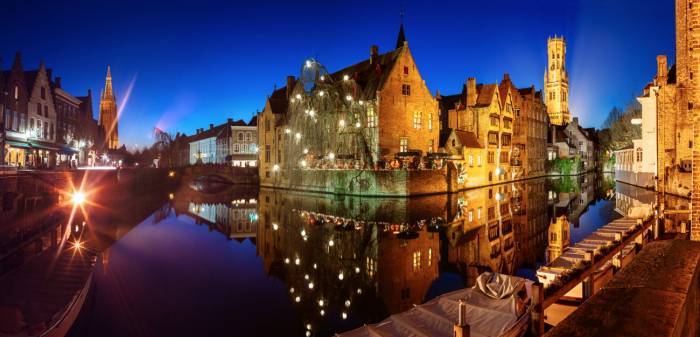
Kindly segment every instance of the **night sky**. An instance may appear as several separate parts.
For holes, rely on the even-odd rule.
[[[122,113],[119,127],[120,141],[130,147],[150,144],[154,125],[173,133],[177,131],[191,133],[197,128],[221,123],[230,118],[247,120],[264,107],[265,99],[275,84],[283,87],[286,75],[297,75],[305,58],[314,57],[332,72],[367,58],[372,44],[379,44],[380,54],[394,47],[399,26],[401,8],[405,9],[405,27],[410,49],[430,90],[450,94],[458,92],[467,77],[475,76],[480,83],[498,82],[507,71],[518,87],[534,85],[541,90],[546,62],[546,38],[551,35],[564,35],[568,40],[567,61],[570,77],[570,110],[586,126],[599,127],[610,109],[631,102],[655,73],[655,55],[664,53],[674,60],[674,0],[449,1],[438,5],[433,1],[208,1],[57,1],[3,0],[0,4],[0,68],[9,69],[15,51],[22,51],[25,69],[36,68],[42,58],[63,81],[63,87],[76,96],[84,95],[91,87],[95,104],[95,117],[107,65],[111,65],[115,91]]]

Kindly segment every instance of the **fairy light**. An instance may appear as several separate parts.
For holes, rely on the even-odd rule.
[[[306,167],[307,165],[307,164],[306,160],[301,160],[300,164],[301,164],[302,167]]]
[[[334,246],[334,242],[331,238],[331,240],[329,240],[328,244],[330,247]]]
[[[273,223],[273,230],[276,231],[277,231],[279,226],[277,225],[279,224]]]
[[[297,258],[295,260],[295,265],[299,265],[300,264],[300,260],[301,259]]]
[[[345,120],[343,119],[342,118],[339,122],[339,126],[341,127],[345,127]]]
[[[312,282],[311,282],[308,284],[308,288],[311,289],[315,288],[314,287],[314,283]]]
[[[301,139],[301,134],[297,132],[295,135],[295,137],[297,140]]]
[[[345,81],[349,80],[349,76],[347,74],[343,76],[343,80]]]
[[[306,148],[304,148],[303,151],[304,154],[308,154],[309,150]]]
[[[330,152],[328,156],[328,158],[332,160],[335,159],[335,154],[332,152]]]
[[[352,100],[352,96],[351,95],[347,95],[346,98],[347,101],[351,101]]]
[[[344,275],[341,271],[338,275],[338,279],[341,280],[345,279],[344,278]]]

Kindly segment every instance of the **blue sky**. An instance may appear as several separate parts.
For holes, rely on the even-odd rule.
[[[56,75],[63,77],[63,87],[75,95],[84,95],[88,88],[93,90],[96,113],[99,92],[103,86],[106,66],[111,65],[117,99],[122,102],[131,84],[132,92],[124,105],[119,127],[121,141],[129,146],[150,144],[153,127],[158,126],[170,132],[187,132],[232,118],[250,119],[263,105],[274,85],[283,86],[287,75],[297,75],[304,60],[312,56],[333,71],[367,58],[371,44],[378,44],[382,53],[394,47],[399,25],[399,14],[404,7],[406,35],[420,71],[431,91],[446,94],[457,93],[467,77],[474,76],[482,83],[497,82],[507,71],[517,86],[535,86],[541,90],[546,60],[546,38],[551,35],[564,35],[567,39],[572,113],[586,126],[599,127],[610,108],[630,103],[654,75],[656,54],[665,54],[674,59],[674,0],[447,1],[442,3],[431,1],[254,1],[246,2],[201,0],[195,1],[66,1],[6,0],[2,3],[3,19],[0,23],[1,68],[9,68],[15,51],[22,51],[25,68],[36,68],[42,58]]]

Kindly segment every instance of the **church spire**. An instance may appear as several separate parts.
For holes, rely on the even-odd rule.
[[[400,28],[397,39],[396,48],[397,49],[405,45],[406,39],[404,29],[403,20],[404,14],[402,9],[401,15],[400,13],[401,19]]]
[[[105,87],[103,93],[103,97],[113,97],[112,82],[112,80],[110,67],[108,64],[106,79]]]

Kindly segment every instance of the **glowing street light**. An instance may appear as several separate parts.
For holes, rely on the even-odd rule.
[[[72,203],[77,206],[82,204],[85,200],[85,196],[83,192],[79,191],[77,191],[73,193],[72,198]]]

